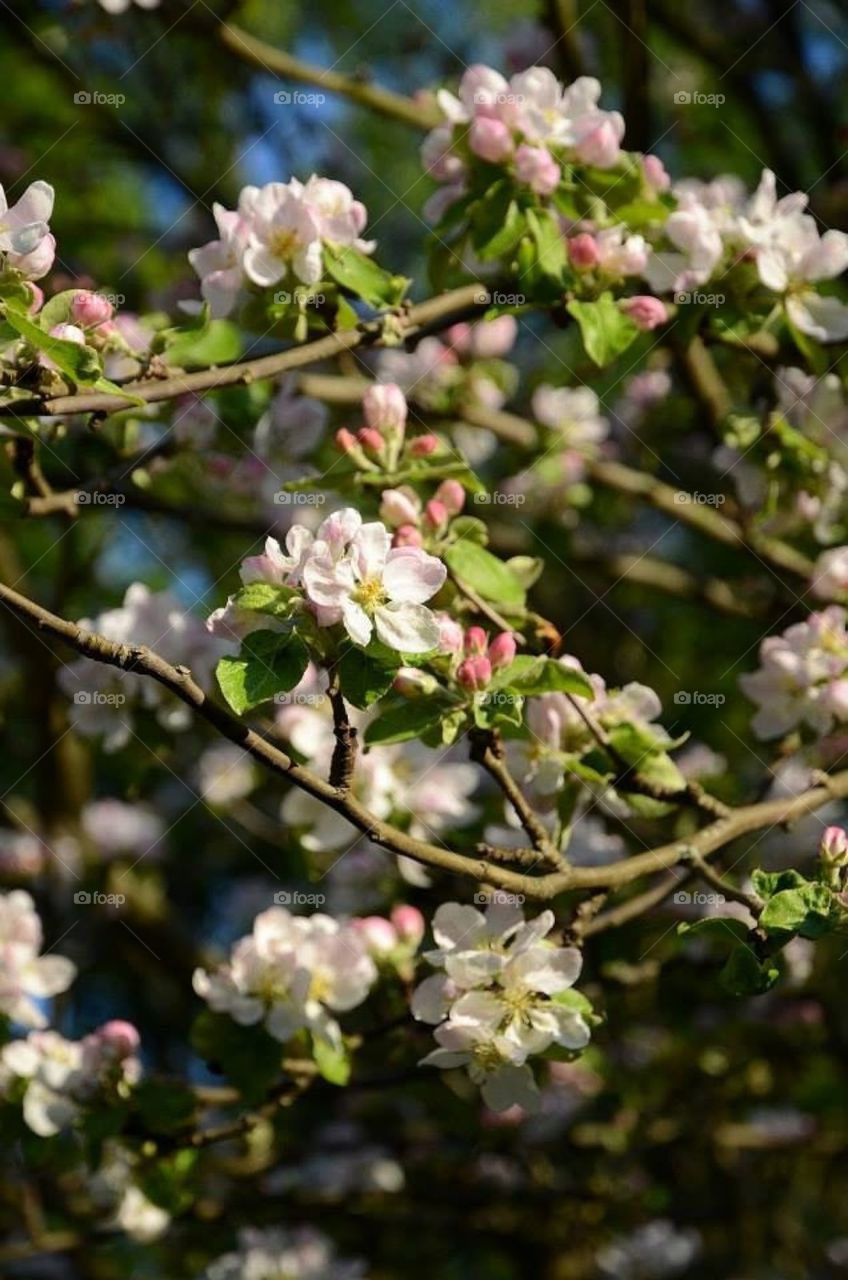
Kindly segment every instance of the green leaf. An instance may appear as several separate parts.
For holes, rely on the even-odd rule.
[[[555,692],[566,692],[592,700],[594,693],[591,683],[584,673],[545,656],[519,655],[510,665],[497,672],[493,684],[499,688],[507,688],[526,697]]]
[[[283,634],[259,629],[245,637],[238,655],[224,657],[219,661],[216,671],[218,682],[226,701],[237,714],[241,714],[272,698],[275,694],[288,691],[296,685],[303,675],[309,660],[309,653],[303,642],[294,634]]]
[[[603,367],[609,364],[627,349],[639,335],[640,331],[632,319],[620,310],[610,292],[604,292],[597,300],[589,302],[573,301],[567,305],[567,310],[578,323],[586,352],[596,365]]]
[[[352,1066],[350,1055],[344,1045],[337,1047],[330,1045],[324,1040],[317,1036],[313,1036],[313,1053],[318,1070],[322,1077],[330,1083],[339,1086],[343,1086],[347,1084],[350,1078]]]
[[[567,254],[565,242],[559,223],[552,213],[544,210],[528,210],[527,222],[536,251],[536,267],[541,274],[552,279],[558,284],[562,284],[567,262]]]
[[[337,665],[340,689],[344,697],[354,706],[360,709],[366,709],[388,692],[400,664],[399,656],[390,652],[370,653],[358,648],[352,648],[345,651]]]
[[[497,603],[507,610],[518,611],[523,609],[526,597],[524,588],[515,573],[502,561],[476,542],[463,541],[451,545],[445,553],[445,560],[459,582],[467,585],[486,599]]]
[[[802,887],[782,889],[768,899],[759,919],[760,927],[770,934],[780,938],[800,934],[806,938],[815,939],[827,932],[835,922],[838,912],[833,893],[826,885],[818,883],[805,883]]]
[[[507,181],[501,181],[492,185],[476,206],[472,226],[472,242],[478,257],[483,261],[491,261],[510,253],[517,245],[525,229],[525,219]]]
[[[738,997],[761,994],[769,990],[779,978],[779,970],[769,962],[761,962],[747,944],[741,943],[735,946],[719,976],[719,980],[723,988],[730,994]]]
[[[213,319],[199,330],[190,328],[170,330],[166,339],[165,352],[168,364],[188,369],[230,363],[237,360],[243,352],[243,342],[238,328],[226,319]]]
[[[242,587],[235,595],[234,602],[239,608],[266,614],[276,617],[286,617],[290,611],[292,601],[298,597],[298,593],[289,587],[263,582],[254,582]]]
[[[144,1167],[139,1177],[140,1188],[146,1197],[172,1215],[184,1212],[191,1207],[195,1197],[191,1185],[192,1177],[199,1155],[198,1151],[185,1148],[170,1155],[159,1158],[153,1165]]]
[[[384,270],[370,257],[351,246],[332,245],[324,244],[324,261],[327,272],[336,282],[376,308],[394,307],[403,299],[410,281],[405,277],[393,275]]]
[[[787,889],[799,888],[809,883],[803,875],[794,869],[789,869],[773,872],[768,872],[758,867],[751,874],[752,885],[755,891],[761,898],[766,899],[777,893]]]
[[[748,926],[742,921],[733,917],[706,916],[691,922],[681,922],[676,929],[679,936],[687,936],[691,934],[704,934],[726,943],[732,941],[742,943],[746,941],[750,931]]]
[[[383,711],[378,718],[369,724],[365,732],[365,742],[370,745],[390,745],[418,737],[439,724],[445,708],[432,698],[419,701],[405,700]]]

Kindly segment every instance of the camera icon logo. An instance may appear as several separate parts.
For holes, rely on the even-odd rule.
[[[673,902],[677,905],[688,905],[691,901],[691,895],[685,891],[677,891],[673,896]]]
[[[74,893],[73,898],[74,903],[78,905],[91,905],[92,901],[92,894],[88,891],[78,891]]]
[[[692,94],[688,91],[683,90],[674,92],[673,100],[676,105],[682,105],[691,104],[692,100]]]
[[[88,91],[81,90],[74,93],[73,98],[74,103],[78,105],[90,105],[92,102],[92,94]]]
[[[691,692],[683,690],[685,691],[678,691],[674,694],[673,699],[674,703],[678,705],[690,705],[692,702],[692,696]]]

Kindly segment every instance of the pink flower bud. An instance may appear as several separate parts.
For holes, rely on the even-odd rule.
[[[377,916],[371,916],[354,919],[352,923],[360,934],[367,949],[373,956],[378,957],[385,956],[396,948],[398,941],[397,933],[392,923],[387,919]]]
[[[335,435],[335,442],[338,448],[344,453],[350,453],[357,450],[357,443],[356,438],[351,431],[346,428],[340,428]]]
[[[420,515],[420,501],[413,490],[406,488],[386,489],[382,494],[380,508],[380,517],[386,525],[396,528],[406,525],[416,525]]]
[[[465,504],[465,491],[460,482],[454,479],[446,479],[439,486],[435,494],[435,500],[443,505],[449,516],[455,516],[461,513]]]
[[[103,1048],[113,1052],[117,1060],[122,1060],[131,1056],[138,1051],[141,1042],[139,1032],[133,1024],[123,1020],[110,1020],[95,1031],[94,1035]]]
[[[667,322],[668,318],[668,310],[666,306],[660,299],[650,295],[636,295],[621,302],[621,308],[634,322],[641,331],[649,331]]]
[[[844,860],[848,854],[848,833],[842,828],[835,826],[828,826],[822,835],[819,852],[822,858],[830,862],[838,862]]]
[[[372,384],[363,396],[363,409],[367,427],[384,434],[398,434],[402,436],[405,429],[408,411],[406,399],[400,387],[395,384]]]
[[[85,329],[95,327],[110,320],[113,314],[112,304],[104,297],[89,290],[82,290],[75,294],[71,307],[71,315],[74,321]]]
[[[513,146],[510,131],[502,121],[493,118],[477,116],[472,123],[469,133],[469,145],[473,154],[490,163],[496,164],[508,159],[512,152]]]
[[[522,143],[515,154],[515,172],[518,180],[528,185],[537,195],[548,196],[557,188],[561,177],[561,170],[547,149],[542,147],[532,147]]]
[[[471,354],[478,359],[491,359],[504,357],[514,346],[518,333],[518,323],[514,315],[502,315],[488,321],[482,321],[474,325],[471,332]]]
[[[471,354],[472,340],[472,326],[466,322],[461,322],[451,326],[444,332],[443,339],[453,352],[460,356],[466,356]]]
[[[32,300],[28,308],[28,313],[32,315],[40,311],[44,303],[44,292],[39,286],[30,281],[25,284],[30,293]]]
[[[487,653],[488,638],[486,633],[482,627],[476,626],[472,626],[465,631],[464,643],[464,647],[466,654],[473,655],[482,655]]]
[[[600,168],[609,168],[617,162],[620,154],[620,142],[623,131],[623,121],[618,129],[612,118],[607,118],[584,135],[575,149],[576,155],[583,163]]]
[[[430,526],[436,530],[442,529],[447,525],[449,518],[449,514],[445,504],[434,497],[426,503],[425,510],[425,519]]]
[[[385,442],[383,437],[377,429],[370,427],[364,427],[358,431],[356,439],[363,448],[375,453],[381,453]]]
[[[417,947],[424,935],[425,929],[425,921],[423,915],[416,907],[406,904],[395,905],[391,912],[391,920],[401,940],[411,946]]]
[[[502,632],[493,640],[488,649],[488,657],[493,669],[509,665],[515,659],[517,647],[514,636],[509,632]]]
[[[484,689],[490,681],[492,673],[491,662],[485,657],[479,656],[466,659],[457,668],[457,681],[463,687],[469,690],[478,691]]]
[[[438,438],[434,435],[430,434],[426,434],[417,437],[412,440],[409,446],[409,451],[412,456],[421,457],[432,455],[438,449],[439,443]]]
[[[447,614],[440,614],[437,619],[439,627],[439,648],[441,652],[451,654],[460,652],[463,648],[464,636],[461,625]]]
[[[421,547],[423,544],[423,538],[419,529],[412,525],[402,525],[395,533],[392,540],[393,547]]]
[[[570,238],[567,242],[568,253],[571,264],[578,270],[588,270],[597,266],[600,260],[600,254],[597,242],[591,234],[584,232]]]
[[[645,180],[650,187],[657,192],[667,191],[671,185],[671,180],[661,159],[654,154],[647,154],[642,157],[642,167]]]

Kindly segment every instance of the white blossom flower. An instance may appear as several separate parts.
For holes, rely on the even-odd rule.
[[[29,186],[19,200],[10,209],[3,187],[0,185],[0,251],[10,254],[24,256],[34,253],[48,234],[50,218],[53,210],[54,190],[47,182],[36,181]]]
[[[164,822],[156,812],[143,804],[129,804],[114,798],[110,797],[90,802],[82,809],[81,820],[82,827],[102,858],[113,858],[131,854],[150,855],[159,853],[158,846],[164,831]]]
[[[553,912],[547,911],[527,923],[517,902],[495,900],[485,914],[472,907],[454,903],[442,904],[433,919],[433,934],[438,947],[424,956],[442,971],[423,981],[413,994],[413,1017],[438,1026],[434,1034],[439,1046],[423,1062],[443,1068],[465,1066],[474,1082],[481,1084],[484,1100],[497,1111],[518,1103],[526,1107],[532,1105],[535,1082],[526,1062],[531,1055],[544,1052],[554,1044],[575,1052],[585,1047],[590,1037],[589,1024],[573,1004],[557,999],[572,987],[581,969],[581,956],[575,948],[558,948],[546,940],[554,924]]]
[[[596,1259],[601,1276],[614,1280],[660,1280],[687,1272],[700,1252],[701,1240],[697,1231],[687,1228],[679,1228],[666,1219],[656,1219],[603,1247],[598,1253]]]
[[[757,737],[767,739],[780,736],[805,724],[819,736],[830,732],[834,724],[848,721],[848,631],[846,609],[833,605],[786,629],[782,635],[767,637],[760,645],[760,669],[741,676],[739,682],[743,691],[759,708],[752,721],[752,728]]]
[[[812,574],[811,589],[815,595],[824,600],[842,600],[848,597],[848,546],[842,546],[825,551],[818,557]]]
[[[42,925],[31,896],[21,889],[0,895],[0,1012],[8,1016],[12,1022],[35,1028],[45,1027],[48,1021],[35,1001],[50,998],[68,989],[76,973],[76,966],[64,956],[39,955],[43,940]]]
[[[230,742],[218,742],[207,748],[202,754],[197,765],[198,789],[204,800],[213,807],[223,808],[247,796],[256,784],[256,775],[252,755]]]
[[[205,1271],[202,1280],[310,1280],[365,1280],[366,1272],[364,1263],[338,1259],[332,1241],[309,1226],[289,1229],[245,1229],[239,1233],[239,1249],[216,1260]]]
[[[446,567],[436,558],[415,547],[391,548],[391,534],[381,522],[373,522],[360,527],[352,538],[346,555],[335,560],[318,540],[304,567],[303,578],[308,599],[323,610],[327,619],[343,622],[348,635],[356,644],[367,645],[375,631],[379,639],[389,647],[403,653],[426,652],[439,646],[439,629],[435,617],[425,604],[441,587],[446,577]]]
[[[532,400],[533,414],[538,421],[561,434],[567,447],[578,449],[595,446],[609,435],[609,421],[600,413],[600,403],[597,395],[590,387],[556,387],[543,383],[535,391]]]
[[[306,200],[302,185],[294,180],[288,184],[272,182],[261,188],[247,187],[242,190],[239,201],[239,214],[249,227],[248,243],[243,255],[243,267],[248,279],[262,287],[272,286],[291,273],[301,283],[314,284],[322,277],[321,223]]]
[[[256,916],[252,933],[235,944],[228,963],[211,973],[199,968],[192,978],[195,991],[214,1011],[228,1014],[238,1024],[247,1026],[263,1022],[270,1035],[284,1044],[304,1028],[336,1047],[341,1043],[341,1031],[331,1013],[348,1011],[364,1001],[376,977],[376,969],[355,926],[318,913],[308,917],[292,916],[284,907],[274,907]]]

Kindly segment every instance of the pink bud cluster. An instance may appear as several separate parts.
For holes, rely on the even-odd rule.
[[[426,536],[440,536],[445,533],[452,518],[460,514],[464,508],[466,497],[464,488],[457,480],[448,478],[439,485],[433,497],[423,504],[415,491],[408,486],[384,490],[381,500],[380,515],[384,522],[394,529],[393,546],[423,546]]]
[[[465,689],[475,691],[483,690],[489,683],[495,670],[510,664],[516,656],[516,641],[511,632],[500,632],[490,643],[485,631],[480,626],[471,626],[465,633],[463,648],[466,656],[459,664],[456,674],[457,682]]]

